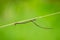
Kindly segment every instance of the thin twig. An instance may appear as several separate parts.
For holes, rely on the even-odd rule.
[[[47,17],[50,16],[57,14],[60,14],[60,12],[55,12],[57,13],[54,13],[46,15],[33,18],[21,21],[17,21],[19,22],[23,22],[34,19],[41,18]],[[18,22],[14,22],[12,23],[0,26],[0,28],[3,28],[8,26],[13,25]]]

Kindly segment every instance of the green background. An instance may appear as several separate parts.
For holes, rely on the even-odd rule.
[[[24,20],[36,17],[43,16],[48,14],[57,13],[55,12],[60,12],[60,1],[58,0],[0,0],[0,26],[15,22]],[[56,15],[51,16],[39,19],[40,18],[36,19],[36,22],[42,27],[51,27],[54,29],[46,29],[40,28],[36,26],[32,23],[22,24],[18,24],[15,26],[16,25],[12,25],[2,28],[0,28],[0,40],[60,40],[60,14],[56,14]]]

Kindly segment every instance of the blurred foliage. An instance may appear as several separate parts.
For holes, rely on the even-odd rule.
[[[4,25],[18,21],[29,19],[35,17],[37,17],[45,15],[54,13],[59,12],[60,12],[60,0],[0,0],[0,24],[1,26]],[[14,25],[8,26],[4,28],[0,28],[0,40],[60,40],[60,31],[59,33],[60,29],[60,14],[56,14],[58,15],[50,16],[45,18],[37,19],[36,22],[42,27],[50,27],[55,28],[50,30],[51,29],[45,29],[39,28],[34,25],[31,23],[16,25],[17,26]]]

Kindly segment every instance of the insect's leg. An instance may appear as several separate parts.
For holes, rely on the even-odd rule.
[[[36,22],[32,21],[33,24],[40,28],[47,29],[52,29],[52,28],[40,27]]]

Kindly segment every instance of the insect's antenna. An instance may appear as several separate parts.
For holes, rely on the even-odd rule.
[[[14,25],[19,24],[24,24],[37,20],[35,19],[31,19],[26,21],[14,23],[16,24]]]
[[[53,29],[51,28],[41,27],[34,21],[32,21],[33,24],[40,28],[47,29]]]

